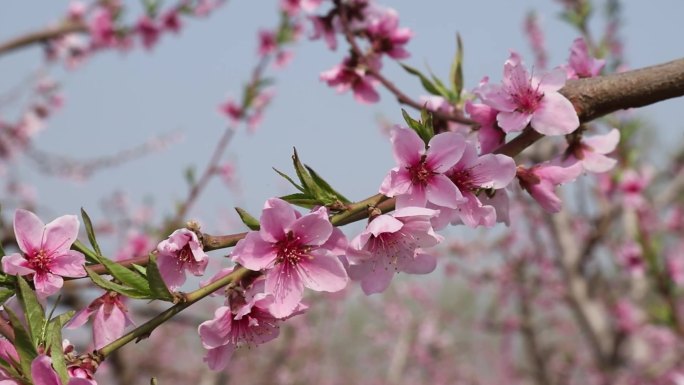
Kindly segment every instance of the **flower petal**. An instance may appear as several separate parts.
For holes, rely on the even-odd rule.
[[[286,202],[278,198],[271,198],[266,201],[260,220],[260,232],[263,239],[266,241],[275,243],[283,239],[290,226],[297,218],[294,208]]]
[[[328,218],[328,213],[326,207],[321,207],[313,212],[305,215],[295,221],[292,225],[290,229],[303,245],[319,246],[325,243],[332,233],[333,227]]]
[[[434,175],[430,181],[426,188],[426,199],[436,205],[452,208],[457,208],[461,194],[460,190],[456,186],[450,179],[443,175]]]
[[[43,232],[45,225],[36,215],[31,212],[26,210],[19,209],[15,211],[14,222],[14,230],[17,243],[22,252],[28,254],[32,254],[41,249]]]
[[[123,336],[126,322],[126,318],[121,310],[117,306],[113,306],[109,315],[106,314],[105,310],[105,306],[100,306],[95,315],[93,323],[93,336],[95,348],[100,349],[106,345]]]
[[[389,285],[395,273],[394,267],[388,263],[377,263],[371,272],[365,275],[361,281],[361,285],[362,289],[366,295],[369,295],[385,291]]]
[[[326,255],[320,252],[315,254],[313,259],[307,260],[303,260],[299,263],[298,268],[299,275],[304,286],[315,291],[336,292],[345,288],[349,279],[343,265],[337,257]]]
[[[568,134],[576,130],[579,126],[579,118],[571,102],[564,96],[557,92],[551,92],[544,94],[539,107],[534,113],[531,122],[532,127],[538,132],[545,135],[563,135]]]
[[[523,130],[530,122],[532,118],[532,115],[528,113],[524,113],[516,111],[510,112],[500,112],[497,116],[497,120],[498,124],[504,132],[508,133],[513,132],[517,132]]]
[[[476,165],[471,169],[471,173],[474,180],[480,187],[485,188],[501,189],[508,185],[514,178],[516,174],[516,168],[515,161],[510,157],[501,154],[495,155],[489,153],[479,157]]]
[[[426,163],[434,173],[443,173],[455,165],[459,160],[463,154],[466,144],[465,138],[460,134],[452,132],[446,132],[434,136],[429,143],[429,147],[426,154]]]
[[[615,150],[619,142],[620,138],[620,131],[614,128],[606,134],[602,135],[598,135],[590,137],[586,137],[582,139],[582,143],[592,148],[593,152],[600,154],[607,154]]]
[[[2,257],[2,268],[4,273],[10,275],[25,275],[35,273],[35,270],[29,267],[28,266],[28,262],[20,253],[15,253]]]
[[[418,249],[413,259],[405,259],[398,260],[398,267],[400,271],[410,274],[426,274],[430,273],[435,270],[437,263],[435,256],[431,254],[426,253]]]
[[[272,243],[267,242],[262,239],[262,232],[253,231],[248,233],[246,237],[238,242],[231,255],[233,261],[240,264],[248,269],[256,271],[264,269],[272,265],[277,256],[277,252]]]
[[[63,254],[53,257],[50,263],[50,270],[54,273],[62,276],[71,277],[85,277],[86,273],[84,268],[85,262],[85,258],[83,254],[74,250],[68,250]]]
[[[36,272],[33,279],[37,295],[40,297],[46,297],[55,293],[63,286],[63,280],[61,276],[57,275],[47,272]]]
[[[265,289],[267,293],[273,294],[274,298],[273,303],[269,306],[269,310],[274,317],[279,318],[283,318],[292,314],[301,300],[303,295],[303,284],[298,273],[287,263],[281,263],[267,273]]]
[[[410,166],[419,162],[421,157],[425,152],[425,144],[421,138],[411,129],[398,127],[391,130],[391,139],[394,158],[399,166]]]
[[[77,238],[80,224],[78,218],[74,215],[65,215],[57,218],[45,226],[42,243],[42,248],[49,253],[63,253],[67,251]]]
[[[61,385],[61,381],[56,373],[52,367],[52,363],[50,358],[44,354],[40,354],[32,361],[31,366],[31,376],[34,384],[39,385]]]

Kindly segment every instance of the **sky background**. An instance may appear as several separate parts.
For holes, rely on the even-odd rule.
[[[36,138],[35,145],[42,150],[85,159],[114,153],[165,133],[182,132],[185,139],[165,150],[96,174],[88,180],[78,182],[41,174],[33,164],[22,159],[9,171],[36,187],[46,220],[58,215],[77,212],[83,205],[97,221],[99,201],[116,190],[125,191],[133,204],[152,198],[158,213],[168,213],[188,192],[182,173],[189,166],[204,167],[227,122],[216,110],[229,94],[237,98],[256,61],[257,29],[273,27],[277,21],[277,1],[231,1],[207,19],[189,20],[179,36],[165,35],[151,53],[139,48],[127,54],[111,52],[97,54],[74,72],[52,67],[49,72],[62,84],[67,105],[50,119],[47,129]],[[293,192],[270,168],[291,172],[291,147],[296,146],[303,161],[312,166],[347,197],[357,201],[375,193],[384,175],[394,166],[388,140],[381,133],[376,122],[380,115],[395,123],[401,122],[400,108],[392,96],[381,89],[381,103],[368,106],[357,104],[349,93],[340,95],[318,80],[319,73],[337,64],[347,52],[344,43],[334,53],[321,41],[304,40],[295,47],[295,59],[285,70],[269,71],[276,80],[276,96],[256,133],[248,134],[244,128],[233,138],[226,160],[237,161],[243,194],[232,194],[219,179],[214,180],[190,214],[203,222],[205,232],[219,232],[237,219],[230,207],[240,205],[256,215],[267,198]],[[564,63],[576,32],[557,17],[561,9],[555,1],[403,1],[381,2],[398,10],[402,26],[413,29],[415,35],[408,47],[413,56],[406,63],[424,70],[426,62],[435,73],[446,78],[455,48],[455,35],[459,31],[465,44],[465,88],[472,89],[485,74],[498,81],[510,49],[520,51],[528,64],[534,62],[522,26],[527,11],[536,10],[540,16],[552,67]],[[627,63],[632,69],[684,57],[683,0],[624,1],[624,37]],[[4,3],[0,18],[0,41],[41,28],[58,19],[66,11],[67,1],[14,0]],[[681,98],[642,109],[640,113],[656,125],[659,144],[667,151],[684,138]],[[42,51],[35,47],[0,57],[0,91],[9,89],[42,64]],[[387,59],[383,72],[408,94],[416,97],[423,94],[418,82]],[[599,8],[593,26],[595,37],[603,34]],[[0,117],[13,121],[15,110],[0,110]],[[139,2],[129,2],[138,10]]]

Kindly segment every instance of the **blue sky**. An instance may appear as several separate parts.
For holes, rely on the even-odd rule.
[[[81,205],[95,212],[100,198],[114,190],[126,191],[134,202],[152,197],[159,212],[168,213],[187,192],[182,170],[192,165],[202,169],[227,121],[215,111],[227,95],[237,96],[256,60],[256,30],[276,25],[276,1],[244,1],[234,0],[207,19],[188,21],[180,36],[166,36],[151,53],[140,49],[125,55],[112,52],[97,55],[76,71],[49,70],[62,84],[67,103],[34,142],[41,149],[80,158],[109,154],[167,132],[183,132],[185,139],[166,150],[98,174],[80,183],[40,174],[29,162],[21,161],[12,171],[38,188],[39,201],[53,216],[77,212]],[[242,128],[231,144],[228,159],[237,160],[244,192],[243,197],[234,197],[219,180],[214,181],[191,214],[204,222],[206,231],[217,231],[237,203],[256,214],[266,198],[290,192],[270,167],[289,171],[292,147],[296,145],[301,157],[347,196],[358,200],[375,193],[384,175],[393,165],[389,144],[378,130],[378,115],[397,123],[401,120],[400,109],[392,96],[382,90],[380,103],[369,106],[358,105],[349,94],[339,95],[318,80],[318,74],[339,62],[345,53],[343,46],[331,53],[322,42],[305,40],[297,46],[295,59],[286,70],[272,72],[276,80],[276,96],[259,130],[250,135]],[[530,64],[533,60],[521,28],[525,14],[533,8],[540,13],[552,66],[563,63],[576,32],[556,17],[561,8],[554,1],[416,1],[404,0],[381,3],[398,9],[402,24],[416,32],[408,48],[414,54],[407,63],[422,69],[427,62],[435,73],[446,76],[454,50],[455,32],[460,32],[464,40],[466,87],[472,89],[485,74],[498,81],[510,48],[521,52]],[[633,68],[656,64],[684,56],[682,45],[684,1],[664,0],[657,3],[631,0],[624,5],[626,55],[629,65]],[[65,1],[16,0],[4,3],[0,19],[0,41],[17,35],[46,26],[66,10]],[[682,100],[674,100],[644,109],[641,114],[657,124],[660,143],[680,143],[684,136],[681,115]],[[43,63],[41,51],[36,47],[0,58],[0,90],[6,90]],[[402,89],[414,97],[422,94],[417,82],[389,61],[385,61],[385,73]],[[0,111],[1,117],[12,118],[12,111]]]

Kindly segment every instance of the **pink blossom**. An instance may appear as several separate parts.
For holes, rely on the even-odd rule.
[[[301,12],[311,12],[315,10],[322,2],[322,0],[281,0],[280,5],[281,9],[285,12],[291,17],[297,16]]]
[[[641,277],[644,275],[646,267],[641,246],[635,242],[631,241],[628,241],[619,248],[616,255],[618,263],[633,277]]]
[[[582,170],[581,164],[577,163],[568,167],[564,167],[548,163],[533,166],[530,170],[518,165],[517,174],[521,186],[548,212],[553,213],[559,212],[562,207],[562,202],[555,192],[557,186],[563,183],[575,180],[581,174]]]
[[[159,243],[157,247],[158,255],[157,260],[160,272],[164,281],[170,290],[177,290],[186,280],[185,272],[190,271],[193,275],[198,276],[203,275],[208,263],[208,257],[204,252],[196,234],[192,231],[184,228],[175,231],[165,240]]]
[[[617,328],[621,331],[627,333],[632,333],[637,330],[641,323],[641,315],[638,308],[631,302],[625,299],[620,299],[613,307],[612,311]]]
[[[146,15],[143,15],[138,21],[136,25],[136,31],[141,37],[144,47],[149,50],[153,48],[157,43],[159,39],[161,31],[160,28],[153,19]]]
[[[653,176],[652,170],[650,169],[637,170],[629,169],[624,172],[618,184],[618,190],[622,192],[625,205],[637,209],[642,209],[646,207],[647,202],[644,196],[645,190],[650,183]]]
[[[206,321],[199,325],[198,330],[204,348],[209,350],[204,360],[212,370],[223,370],[227,364],[234,350],[242,346],[253,346],[265,343],[276,338],[279,333],[279,319],[275,318],[268,310],[273,301],[273,295],[264,293],[264,279],[256,281],[246,292],[233,291],[226,300],[225,305],[220,307],[215,311],[213,319]]]
[[[388,287],[395,272],[405,272],[411,274],[426,274],[432,272],[436,266],[436,261],[435,257],[422,251],[420,248],[435,246],[444,239],[434,231],[429,220],[439,212],[430,209],[417,207],[407,207],[397,210],[392,214],[385,214],[377,216],[370,221],[365,230],[351,241],[348,249],[347,258],[350,264],[349,269],[350,277],[355,280],[360,280],[363,291],[368,295],[382,292]]]
[[[117,39],[114,20],[110,9],[99,7],[93,12],[93,15],[88,26],[90,35],[92,40],[92,44],[94,48],[101,48],[113,46],[117,45]]]
[[[466,146],[465,138],[461,134],[447,132],[436,135],[431,139],[426,150],[425,144],[414,130],[398,127],[391,131],[391,139],[394,157],[398,165],[389,172],[382,183],[379,192],[389,197],[397,197],[397,208],[412,206],[425,207],[426,203],[430,202],[436,205],[451,208],[457,208],[461,195],[454,183],[444,174],[457,163],[463,154]]]
[[[371,43],[372,49],[375,53],[386,54],[395,59],[403,59],[408,58],[411,54],[403,47],[413,35],[410,29],[406,28],[399,28],[399,22],[398,13],[392,9],[388,9],[377,17],[372,18],[366,27],[365,31],[368,39]]]
[[[344,92],[350,89],[353,91],[354,97],[359,103],[376,103],[379,99],[379,95],[374,88],[376,81],[372,76],[368,75],[366,70],[362,68],[353,60],[349,58],[345,58],[342,63],[335,66],[331,69],[320,74],[320,80],[325,81],[329,86],[334,87],[340,93]],[[379,62],[375,60],[375,66],[379,66]]]
[[[67,14],[69,19],[76,22],[81,21],[87,10],[86,6],[83,2],[79,1],[71,1],[69,4]]]
[[[331,50],[336,50],[337,45],[337,41],[335,36],[336,30],[333,24],[333,15],[323,17],[319,16],[310,16],[309,19],[311,20],[313,27],[313,31],[310,37],[311,40],[315,40],[321,38],[323,38],[326,43]]]
[[[120,260],[147,255],[154,247],[153,241],[149,235],[133,230],[132,230],[127,233],[123,246],[116,255],[116,260]]]
[[[570,50],[570,55],[568,61],[568,65],[566,68],[568,74],[568,78],[572,79],[593,77],[599,75],[605,64],[605,60],[593,58],[589,53],[585,40],[582,38],[578,38],[574,40]]]
[[[571,133],[579,127],[579,120],[576,112],[571,102],[557,91],[565,85],[566,75],[562,69],[556,69],[541,76],[530,76],[521,62],[520,56],[513,51],[504,66],[504,76],[502,85],[486,83],[482,85],[475,91],[484,103],[498,110],[497,121],[500,126],[506,133],[520,131],[529,124],[538,132],[545,135],[563,135]]]
[[[498,127],[496,118],[497,118],[498,111],[485,104],[473,103],[470,101],[465,102],[465,109],[471,119],[479,124],[478,133],[478,138],[480,146],[480,150],[482,154],[491,153],[504,143],[506,133],[504,132]]]
[[[161,23],[163,30],[170,31],[174,33],[179,33],[182,27],[181,19],[180,18],[178,9],[173,8],[165,12],[161,17]]]
[[[481,190],[496,190],[505,188],[514,178],[516,174],[516,166],[514,160],[506,155],[498,154],[487,154],[478,156],[474,143],[466,142],[466,146],[462,156],[454,166],[444,174],[456,185],[458,191],[457,198],[459,202],[456,209],[444,208],[440,207],[439,222],[432,222],[438,229],[442,227],[438,223],[450,222],[454,224],[461,222],[470,227],[484,226],[489,227],[493,226],[497,219],[496,210],[494,206],[483,203],[481,197],[487,195],[487,192]],[[500,194],[506,194],[502,190]]]
[[[52,361],[50,357],[41,353],[31,362],[31,375],[34,385],[61,385],[63,384],[56,372],[52,367]],[[71,377],[66,385],[96,385],[95,381],[77,377]]]
[[[565,165],[569,165],[580,162],[584,169],[589,172],[600,173],[609,171],[616,165],[617,161],[605,155],[614,151],[617,146],[620,139],[620,132],[616,129],[612,129],[609,133],[602,135],[598,135],[591,137],[584,137],[580,140],[570,145],[566,151],[567,157],[563,163]]]
[[[242,119],[244,112],[241,106],[232,99],[228,99],[227,101],[219,106],[219,110],[223,115],[227,117],[231,120],[232,124],[236,124]]]
[[[275,32],[268,30],[260,30],[259,33],[259,43],[258,52],[260,56],[265,56],[270,54],[274,52],[277,48],[278,44]]]
[[[280,50],[276,55],[274,63],[274,67],[278,68],[279,69],[285,68],[292,60],[294,56],[294,52],[287,50]]]
[[[336,292],[346,287],[348,277],[338,256],[342,254],[344,249],[340,244],[346,244],[343,234],[329,222],[327,209],[323,207],[303,216],[282,199],[272,198],[266,201],[260,219],[261,227],[260,231],[250,231],[245,238],[238,243],[232,253],[233,260],[250,270],[263,270],[266,276],[265,293],[274,295],[274,301],[268,308],[277,319],[292,315],[302,298],[304,287],[317,291]]]
[[[90,305],[76,313],[65,326],[67,328],[77,328],[85,324],[90,316],[95,314],[93,325],[93,337],[95,349],[99,349],[119,338],[124,335],[124,330],[126,326],[134,324],[130,318],[126,307],[123,302],[124,297],[115,292],[108,292],[93,301]]]
[[[57,292],[63,285],[63,277],[83,277],[87,275],[84,269],[85,257],[80,252],[69,249],[78,236],[79,221],[75,215],[62,216],[45,225],[34,213],[20,209],[15,211],[14,224],[15,236],[20,250],[25,254],[15,253],[2,257],[2,265],[4,273],[12,275],[31,275],[38,295],[42,297],[46,297]]]

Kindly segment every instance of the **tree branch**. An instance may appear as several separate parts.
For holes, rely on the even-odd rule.
[[[36,43],[42,43],[62,36],[69,33],[82,33],[87,32],[87,27],[84,23],[78,22],[68,22],[56,27],[53,27],[30,33],[17,37],[0,44],[0,56]]]

